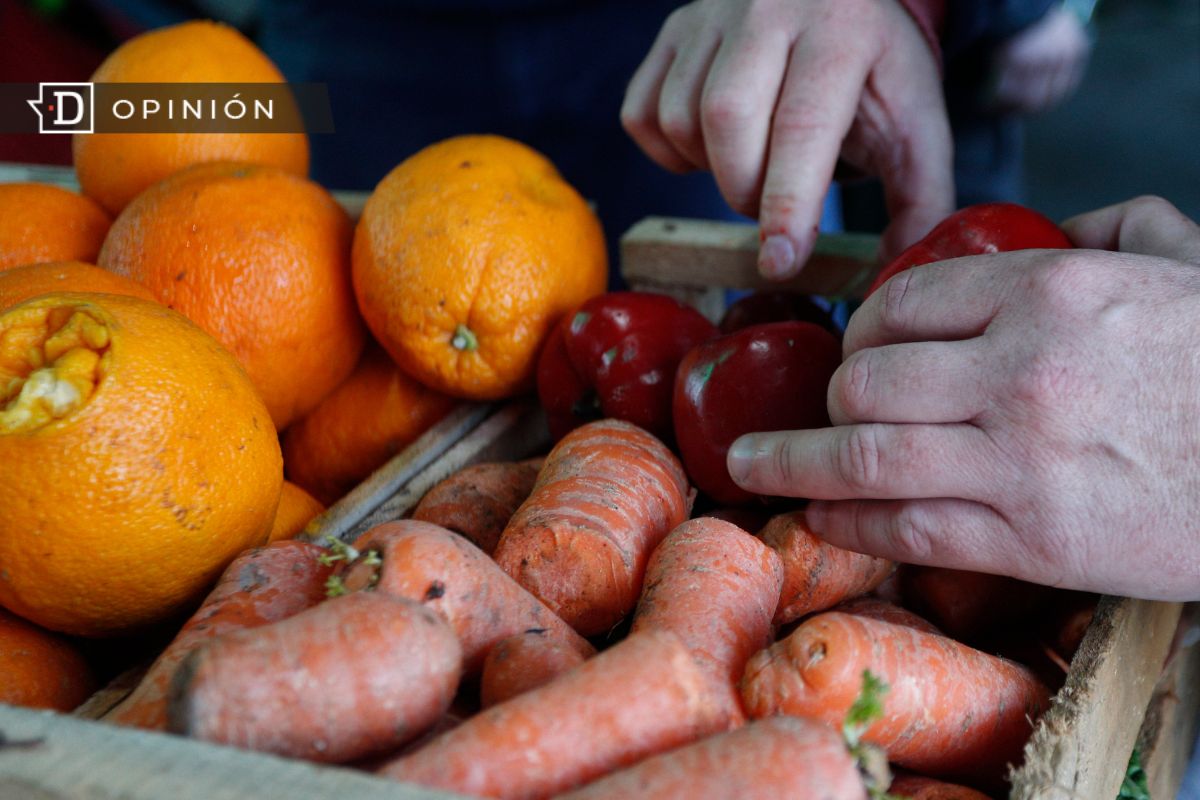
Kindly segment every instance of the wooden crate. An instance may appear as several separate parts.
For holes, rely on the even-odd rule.
[[[1012,798],[1115,798],[1134,742],[1140,743],[1155,798],[1173,797],[1187,763],[1200,699],[1200,650],[1187,638],[1163,671],[1184,608],[1179,604],[1104,597],[1061,690],[1027,745],[1024,766],[1014,774]],[[320,766],[93,721],[129,693],[138,676],[134,672],[117,679],[71,716],[0,706],[0,799],[88,798],[240,800],[244,798],[449,798],[453,795],[385,781],[345,768]],[[431,485],[466,465],[488,460],[522,458],[545,450],[549,444],[543,417],[532,400],[493,406],[464,404],[310,525],[304,535],[318,542],[328,535],[347,542],[375,523],[403,516]],[[758,237],[752,226],[651,218],[632,228],[623,241],[623,269],[631,284],[685,297],[713,316],[720,311],[724,288],[754,288],[764,285],[754,268]],[[857,236],[822,237],[813,260],[790,286],[802,292],[857,297],[873,275],[874,238]]]

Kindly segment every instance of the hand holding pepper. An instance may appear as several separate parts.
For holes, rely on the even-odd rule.
[[[1001,574],[1064,587],[1163,599],[1200,599],[1200,548],[1194,531],[1200,512],[1200,327],[1200,229],[1161,198],[1144,198],[1075,218],[1064,225],[1078,251],[1033,250],[956,259],[903,272],[868,299],[850,321],[844,344],[847,357],[829,385],[829,412],[837,428],[744,436],[731,449],[728,468],[738,484],[750,491],[815,498],[806,515],[813,530],[836,545],[898,560]]]

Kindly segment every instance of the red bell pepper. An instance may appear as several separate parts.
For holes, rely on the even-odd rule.
[[[736,485],[725,467],[727,451],[736,438],[749,432],[805,429],[830,426],[825,400],[830,379],[841,362],[841,344],[830,332],[811,322],[788,321],[753,326],[694,347],[681,361],[676,375],[673,408],[676,439],[686,471],[696,486],[720,504],[742,504],[755,497]]]
[[[675,370],[681,358],[694,346],[717,335],[717,327],[694,309],[664,295],[639,292],[617,292],[592,298],[557,325],[539,359],[537,380],[539,397],[546,412],[552,435],[556,440],[579,425],[603,417],[619,418],[633,423],[666,440],[672,436],[671,399]]]
[[[1028,249],[1062,249],[1074,247],[1067,236],[1054,222],[1037,212],[1016,204],[999,202],[974,205],[953,213],[935,227],[921,240],[904,251],[878,274],[867,293],[871,294],[893,276],[909,268],[952,258]]]

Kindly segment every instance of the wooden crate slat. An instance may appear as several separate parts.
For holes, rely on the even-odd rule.
[[[364,519],[383,504],[413,478],[484,421],[495,409],[489,405],[463,404],[459,406],[322,514],[310,521],[304,530],[296,537],[321,544],[332,538],[349,542]]]
[[[542,410],[536,402],[518,402],[502,408],[457,443],[370,514],[365,517],[350,532],[350,540],[376,524],[405,517],[430,488],[462,468],[486,461],[510,461],[525,458],[548,449],[550,444],[548,428]]]
[[[1146,709],[1170,647],[1183,606],[1174,603],[1106,597],[1101,600],[1094,619],[1074,659],[1065,686],[1055,697],[1049,711],[1042,717],[1025,749],[1025,763],[1013,776],[1012,800],[1067,800],[1073,798],[1113,798],[1117,794]]]
[[[818,294],[830,297],[862,297],[878,269],[877,254],[880,239],[872,234],[819,234],[812,256],[798,276],[788,281],[776,282],[763,278],[757,271],[758,228],[751,224],[663,217],[648,217],[632,227],[621,239],[621,267],[623,275],[630,284],[648,287],[684,288],[702,292],[718,289],[749,289],[782,288],[807,294]]]
[[[322,766],[156,733],[118,727],[94,721],[0,704],[0,798],[7,800],[162,800],[328,800],[339,797],[357,800],[447,800],[458,796],[376,778],[350,769]]]
[[[1141,728],[1138,739],[1151,797],[1165,800],[1176,797],[1191,758],[1196,738],[1200,705],[1200,644],[1196,641],[1200,632],[1200,604],[1193,603],[1185,606],[1180,633],[1175,637],[1180,649],[1173,656],[1168,668],[1157,686]]]

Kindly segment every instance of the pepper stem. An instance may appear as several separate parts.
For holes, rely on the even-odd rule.
[[[451,345],[457,350],[470,352],[478,349],[478,341],[475,335],[469,328],[460,323],[455,330],[451,340]]]

